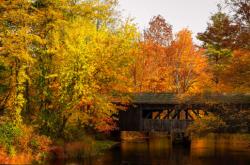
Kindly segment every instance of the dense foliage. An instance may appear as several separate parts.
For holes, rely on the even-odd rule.
[[[116,8],[118,2],[114,0],[0,0],[0,157],[2,150],[10,155],[15,155],[16,152],[30,152],[37,155],[47,152],[52,141],[60,140],[67,141],[81,140],[88,134],[99,132],[107,132],[117,129],[116,122],[119,108],[111,102],[118,99],[124,103],[129,100],[125,93],[138,92],[169,92],[181,95],[201,94],[207,92],[250,93],[250,55],[249,51],[250,43],[250,22],[249,13],[250,5],[248,1],[240,0],[227,0],[223,5],[227,6],[227,10],[223,12],[222,8],[212,16],[205,32],[198,34],[198,39],[202,41],[202,47],[195,45],[192,40],[192,33],[187,29],[180,30],[177,34],[173,34],[172,27],[161,15],[153,17],[143,35],[139,34],[135,25],[128,19],[123,22]],[[216,125],[224,128],[232,123],[238,128],[249,127],[249,112],[243,110],[239,112],[227,110],[218,112],[217,117],[213,116],[198,120],[198,125],[192,126],[198,130],[218,131]]]
[[[67,140],[75,140],[86,131],[99,131],[104,132],[112,130],[116,128],[115,120],[116,108],[111,102],[114,96],[123,98],[119,91],[127,91],[129,87],[129,69],[133,61],[132,51],[136,49],[135,45],[138,37],[137,30],[129,20],[122,22],[115,10],[116,1],[109,0],[105,1],[93,0],[82,1],[62,0],[55,1],[53,0],[11,0],[9,1],[0,1],[0,74],[1,78],[0,82],[1,140],[1,145],[9,147],[15,145],[14,139],[19,136],[18,132],[23,132],[25,125],[29,125],[33,127],[36,134],[41,134],[53,139],[61,138]]]
[[[168,24],[162,16],[158,16],[153,18],[149,24],[151,26],[144,32],[143,41],[139,43],[140,48],[140,52],[137,52],[136,57],[136,63],[132,69],[133,79],[135,91],[142,92],[169,92],[179,94],[189,94],[200,93],[209,88],[210,83],[209,78],[210,75],[207,68],[207,59],[204,55],[204,50],[199,48],[193,43],[191,33],[188,29],[184,29],[179,32],[173,38],[172,30],[172,26]]]
[[[198,38],[203,42],[203,46],[206,50],[205,54],[207,57],[209,62],[209,66],[212,76],[212,91],[222,93],[244,93],[249,96],[250,88],[249,80],[250,74],[250,25],[250,2],[243,0],[226,0],[225,3],[221,4],[218,12],[212,15],[205,32],[198,34]],[[217,108],[214,114],[222,119],[225,123],[224,131],[233,132],[249,132],[250,128],[249,122],[250,120],[250,114],[248,109],[231,106],[230,108],[221,106]],[[222,10],[223,7],[225,11]]]

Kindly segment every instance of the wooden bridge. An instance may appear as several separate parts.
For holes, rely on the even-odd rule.
[[[196,118],[205,115],[209,112],[216,112],[217,110],[221,110],[222,106],[224,108],[250,109],[250,95],[245,94],[239,95],[229,95],[217,94],[210,95],[194,96],[182,97],[169,93],[137,93],[132,95],[132,99],[131,103],[126,111],[120,111],[119,116],[119,126],[121,131],[139,131],[150,132],[154,131],[159,132],[166,132],[170,133],[175,131],[184,132],[190,123]]]

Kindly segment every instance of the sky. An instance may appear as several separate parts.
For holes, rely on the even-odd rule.
[[[176,32],[184,28],[187,28],[193,32],[193,37],[195,42],[198,43],[200,42],[194,36],[199,32],[204,32],[207,26],[207,23],[212,13],[216,12],[217,8],[217,3],[223,0],[119,0],[119,9],[122,10],[122,15],[125,17],[129,17],[134,18],[134,22],[136,23],[138,27],[141,31],[148,27],[149,22],[152,17],[160,14],[165,18],[167,22],[173,26],[173,31]]]

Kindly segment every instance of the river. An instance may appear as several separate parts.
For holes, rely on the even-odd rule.
[[[212,134],[205,137],[193,138],[192,142],[190,147],[178,146],[172,146],[168,138],[156,138],[148,140],[133,142],[122,142],[118,145],[110,150],[97,157],[94,157],[82,160],[56,160],[50,163],[53,164],[80,165],[250,165],[250,135],[224,135]]]

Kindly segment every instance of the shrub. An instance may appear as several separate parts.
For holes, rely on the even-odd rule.
[[[18,126],[12,123],[8,122],[4,123],[0,123],[0,147],[3,147],[5,151],[9,156],[13,156],[19,153],[33,153],[35,157],[41,153],[45,153],[49,151],[49,146],[52,142],[49,138],[45,136],[41,136],[36,133],[31,126],[23,125]]]
[[[1,123],[0,126],[0,145],[4,147],[10,154],[10,155],[14,155],[15,154],[15,150],[14,146],[16,142],[16,140],[21,134],[21,128],[16,125],[12,123],[8,122],[6,123]]]
[[[46,152],[49,150],[49,146],[52,142],[51,141],[47,136],[41,135],[40,135],[34,131],[33,127],[25,125],[24,124],[21,128],[23,133],[22,135],[18,137],[18,148],[23,151],[35,153]]]
[[[194,133],[198,135],[204,135],[202,134],[213,133],[222,132],[226,127],[226,123],[221,119],[220,118],[215,116],[211,114],[208,115],[203,117],[195,120],[193,124],[192,124],[188,127],[188,131]]]

